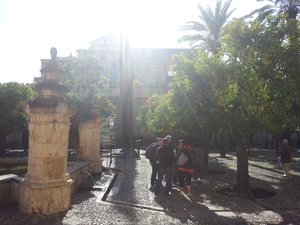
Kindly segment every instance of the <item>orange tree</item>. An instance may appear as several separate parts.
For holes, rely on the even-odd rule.
[[[156,101],[149,101],[142,113],[145,126],[153,129],[162,125],[166,127],[176,127],[188,133],[208,133],[213,128],[219,127],[226,130],[235,144],[237,153],[237,184],[239,196],[243,198],[251,198],[250,179],[248,169],[248,152],[251,134],[268,127],[277,130],[299,124],[300,95],[298,87],[300,83],[299,72],[299,22],[295,20],[286,21],[284,17],[278,17],[270,18],[264,26],[257,22],[245,22],[238,20],[231,22],[226,29],[226,33],[221,42],[221,49],[219,53],[214,55],[207,53],[203,50],[199,50],[197,54],[177,56],[173,68],[175,76],[171,83],[169,92],[162,96],[156,97]],[[159,123],[160,118],[164,118],[163,123]],[[159,111],[155,113],[155,109],[164,109]]]
[[[108,89],[108,76],[106,68],[100,63],[98,59],[86,53],[79,57],[70,57],[58,59],[59,69],[61,73],[61,81],[69,90],[68,99],[75,108],[76,109],[76,113],[71,119],[70,135],[69,136],[70,147],[78,148],[79,138],[78,128],[80,122],[87,119],[91,119],[95,116],[101,117],[102,123],[101,123],[103,135],[102,136],[102,140],[106,138],[109,134],[108,124],[108,117],[115,115],[116,110],[112,100],[104,96],[104,92]]]
[[[16,82],[11,82],[9,83],[0,84],[0,106],[1,104],[0,111],[0,152],[4,150],[6,146],[6,136],[11,133],[15,132],[26,131],[28,124],[28,117],[25,111],[27,103],[33,98],[35,94],[30,85],[21,84]]]

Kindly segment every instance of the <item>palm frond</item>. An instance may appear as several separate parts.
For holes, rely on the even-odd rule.
[[[207,29],[207,27],[202,23],[194,21],[190,21],[188,22],[187,22],[185,26],[182,26],[180,30],[192,30],[201,32],[202,31],[206,31]]]
[[[276,9],[271,8],[269,9],[258,13],[257,20],[261,22],[263,22],[267,17],[268,16],[274,14],[276,11]]]
[[[250,18],[256,14],[258,14],[264,11],[267,11],[274,8],[273,7],[272,5],[266,5],[262,7],[253,11],[249,14],[243,17],[246,18]]]
[[[250,18],[254,15],[257,15],[257,19],[262,22],[265,21],[265,20],[267,16],[272,14],[287,13],[288,15],[287,19],[292,18],[296,18],[298,14],[300,11],[300,0],[257,0],[257,2],[267,1],[272,3],[272,5],[266,5],[260,8],[255,10],[249,14],[241,18]]]
[[[200,21],[191,21],[187,22],[185,26],[181,27],[181,30],[190,31],[194,31],[198,34],[190,35],[186,35],[179,40],[184,41],[189,41],[191,46],[199,46],[204,47],[208,50],[216,53],[219,46],[220,37],[222,34],[222,29],[235,9],[229,11],[230,3],[231,5],[232,0],[227,0],[223,5],[221,0],[217,0],[214,10],[208,6],[204,7],[199,4],[198,7],[199,12],[200,12],[198,17]]]

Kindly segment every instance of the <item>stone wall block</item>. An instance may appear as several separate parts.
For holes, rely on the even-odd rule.
[[[92,120],[87,120],[83,122],[81,122],[79,129],[79,148],[80,152],[79,155],[80,159],[89,161],[91,162],[90,169],[89,173],[98,173],[102,171],[102,162],[100,156],[100,119],[96,119]]]
[[[60,212],[69,209],[71,202],[71,188],[72,180],[70,179],[62,185],[50,187],[47,184],[34,187],[30,183],[24,182],[21,184],[22,186],[20,194],[20,206],[21,210],[29,214],[37,214],[48,215]]]

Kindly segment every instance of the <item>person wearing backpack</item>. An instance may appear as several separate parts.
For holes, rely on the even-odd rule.
[[[155,158],[158,148],[163,145],[163,143],[162,138],[157,137],[155,140],[155,142],[151,144],[147,147],[145,155],[146,157],[149,161],[151,165],[152,169],[151,178],[150,183],[151,181],[151,190],[154,189],[154,186],[156,182],[158,174],[158,162]]]
[[[156,146],[158,142],[159,138],[158,136],[155,140],[156,141],[152,143],[146,148],[145,152],[145,156],[150,162],[151,163],[152,152],[152,148]]]
[[[163,178],[165,177],[166,184],[165,189],[165,194],[170,197],[170,192],[172,188],[172,175],[173,167],[175,160],[175,158],[173,150],[170,145],[170,138],[167,137],[163,139],[163,145],[159,147],[156,155],[156,159],[158,163],[158,180],[156,181],[155,188],[155,195],[159,195],[161,187]]]
[[[187,145],[183,145],[183,147],[178,151],[175,159],[176,165],[176,169],[179,179],[179,183],[180,193],[183,194],[183,190],[186,185],[187,191],[187,196],[190,197],[192,196],[191,179],[192,179],[193,171],[193,160],[194,156],[193,151],[191,146]],[[183,140],[179,140],[179,141],[183,143]]]

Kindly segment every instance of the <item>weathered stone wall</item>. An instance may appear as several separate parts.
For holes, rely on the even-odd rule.
[[[85,160],[91,162],[89,172],[92,173],[100,173],[102,170],[102,162],[100,156],[100,119],[96,119],[92,120],[87,120],[83,122],[81,122],[79,129],[79,139],[80,159]]]
[[[66,178],[67,166],[67,156],[68,136],[70,124],[69,121],[70,113],[66,104],[59,104],[58,108],[35,108],[31,111],[29,128],[30,134],[30,140],[29,147],[30,149],[28,161],[28,172],[26,176],[36,180],[52,179],[63,180]]]
[[[70,207],[71,199],[71,186],[72,182],[67,171],[67,158],[68,136],[70,124],[69,119],[72,113],[68,105],[62,102],[54,107],[30,107],[30,121],[29,128],[30,136],[28,164],[28,169],[23,181],[21,184],[20,199],[20,209],[29,214],[37,213],[46,215],[66,210]]]

